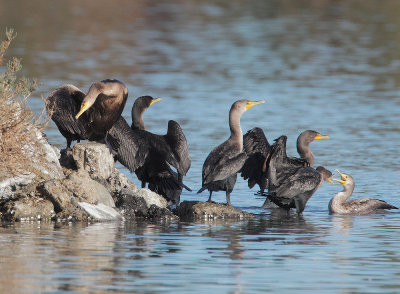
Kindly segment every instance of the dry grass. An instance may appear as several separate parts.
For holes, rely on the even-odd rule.
[[[43,156],[36,147],[39,143],[35,129],[41,131],[45,125],[41,122],[43,114],[36,118],[29,109],[26,102],[32,92],[36,87],[36,81],[18,77],[17,72],[22,68],[19,60],[15,58],[11,58],[7,63],[5,68],[5,53],[11,43],[12,39],[16,36],[12,30],[6,30],[6,39],[0,43],[0,68],[4,68],[7,70],[0,75],[0,179],[12,176],[32,170]]]

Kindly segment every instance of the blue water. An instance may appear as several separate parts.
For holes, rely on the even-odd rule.
[[[184,182],[195,191],[200,187],[202,165],[209,152],[229,136],[228,110],[236,99],[266,100],[265,104],[254,107],[242,116],[242,130],[246,131],[255,126],[263,128],[269,141],[283,134],[288,135],[288,155],[296,156],[295,144],[298,134],[307,129],[313,129],[331,137],[311,144],[318,165],[351,174],[357,183],[352,197],[375,197],[400,207],[399,118],[400,100],[398,93],[400,82],[399,17],[400,4],[396,1],[333,1],[146,1],[142,3],[99,1],[0,1],[0,29],[13,26],[19,34],[8,54],[22,58],[25,76],[37,78],[40,88],[29,98],[29,104],[37,115],[44,106],[42,99],[58,86],[71,83],[86,91],[93,82],[108,78],[118,78],[129,87],[129,99],[123,114],[130,122],[130,110],[136,97],[147,94],[163,99],[146,110],[144,120],[149,131],[165,134],[169,118],[178,121],[186,134],[193,163]],[[234,222],[222,221],[145,223],[141,222],[74,224],[19,223],[0,230],[0,283],[15,292],[177,292],[250,293],[257,292],[398,293],[400,269],[398,212],[366,216],[341,217],[329,215],[327,206],[331,197],[343,188],[339,185],[324,184],[309,201],[302,217],[280,215],[261,207],[265,198],[254,195],[256,188],[249,190],[246,182],[239,178],[230,199],[234,206],[257,215],[254,220]],[[67,143],[51,121],[45,131],[51,143],[63,149]],[[184,191],[181,200],[206,200],[209,195]],[[225,194],[221,192],[213,195],[214,201],[225,202]],[[136,182],[137,178],[120,165],[120,169]]]

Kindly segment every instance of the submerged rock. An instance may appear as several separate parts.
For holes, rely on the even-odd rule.
[[[225,204],[220,204],[211,202],[191,201],[184,201],[179,205],[175,211],[176,215],[183,219],[214,219],[218,218],[241,219],[246,219],[255,217],[251,213],[244,212],[232,206],[228,206]]]

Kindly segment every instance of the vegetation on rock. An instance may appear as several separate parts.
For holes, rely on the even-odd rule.
[[[16,175],[30,170],[32,166],[30,162],[37,162],[42,154],[37,153],[35,147],[39,142],[38,134],[33,129],[41,130],[43,127],[39,117],[35,117],[29,109],[27,105],[27,99],[37,87],[36,80],[28,79],[17,74],[22,68],[20,59],[13,57],[7,59],[5,54],[16,34],[12,29],[6,29],[6,38],[0,43],[0,143],[0,179]]]

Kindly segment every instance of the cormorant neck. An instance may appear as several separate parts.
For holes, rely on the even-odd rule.
[[[135,107],[132,112],[132,124],[131,128],[133,129],[140,130],[146,130],[143,118],[143,115],[144,111],[139,110]]]
[[[235,140],[238,144],[241,152],[243,149],[243,137],[242,130],[240,125],[240,121],[241,113],[238,112],[232,109],[231,108],[229,115],[229,124],[231,133],[230,140]]]
[[[354,185],[350,186],[344,186],[344,190],[338,193],[333,197],[332,202],[333,204],[338,203],[344,203],[352,194],[354,190]]]
[[[301,158],[303,158],[307,160],[310,165],[310,167],[313,167],[314,165],[314,156],[309,146],[310,142],[308,142],[303,138],[300,136],[297,141],[297,150]]]

